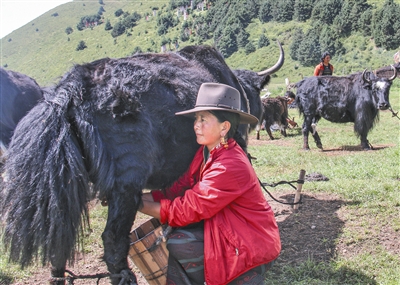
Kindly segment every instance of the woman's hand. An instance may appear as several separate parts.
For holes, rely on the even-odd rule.
[[[152,193],[144,193],[142,197],[143,207],[139,209],[140,212],[147,215],[151,216],[160,220],[160,203],[158,202],[154,202],[153,198],[151,194]]]

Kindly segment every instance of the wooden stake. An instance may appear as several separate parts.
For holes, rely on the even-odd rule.
[[[304,184],[304,180],[306,171],[302,169],[300,171],[299,177],[299,181],[297,185],[297,188],[294,200],[294,204],[295,203],[299,202],[300,198],[300,196],[303,184]],[[295,211],[298,210],[299,204],[296,204],[292,206]]]

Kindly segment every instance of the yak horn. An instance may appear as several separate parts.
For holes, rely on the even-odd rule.
[[[394,72],[393,76],[388,79],[389,81],[393,81],[397,76],[397,70],[392,64],[391,67],[392,68]]]
[[[280,56],[276,64],[270,68],[266,70],[262,71],[261,71],[257,73],[259,76],[270,75],[276,72],[283,66],[284,60],[284,52],[282,46],[278,40],[277,41],[278,46],[279,44],[280,52]]]
[[[362,74],[362,77],[364,81],[365,82],[369,84],[371,84],[371,80],[366,78],[365,76],[367,69],[365,69]]]

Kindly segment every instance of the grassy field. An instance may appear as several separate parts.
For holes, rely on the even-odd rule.
[[[299,129],[289,130],[288,137],[284,138],[276,131],[277,140],[270,142],[265,131],[260,138],[269,143],[262,145],[250,145],[249,152],[258,159],[253,163],[261,181],[270,182],[297,180],[300,169],[305,169],[307,173],[320,173],[329,178],[329,181],[320,182],[306,182],[303,187],[303,192],[312,195],[333,196],[343,201],[342,207],[330,211],[330,215],[335,217],[340,225],[328,238],[333,238],[331,258],[323,261],[316,260],[305,251],[303,263],[293,265],[285,261],[278,262],[269,275],[267,284],[380,284],[392,285],[400,284],[400,245],[399,241],[400,231],[400,161],[399,156],[400,128],[400,120],[392,115],[389,111],[380,112],[380,121],[370,133],[368,137],[375,150],[369,151],[361,151],[357,148],[360,143],[353,132],[353,124],[334,124],[322,119],[318,125],[318,129],[325,151],[319,150],[310,138],[310,151],[302,151],[302,138]],[[400,89],[396,86],[391,93],[391,102],[394,110],[400,110]],[[322,213],[316,212],[302,219],[306,213],[301,210],[292,216],[306,223]],[[332,219],[327,217],[326,228],[320,232],[320,236],[314,236],[316,246],[332,227]],[[290,109],[290,116],[299,121],[297,110]],[[310,241],[302,240],[304,232],[298,232],[299,245]],[[282,187],[271,191],[276,195],[280,194]],[[283,239],[283,249],[288,250],[289,245]],[[286,225],[283,221],[278,224]]]

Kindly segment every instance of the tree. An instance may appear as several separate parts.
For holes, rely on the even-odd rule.
[[[189,40],[190,36],[189,27],[189,23],[186,21],[184,21],[181,28],[180,33],[180,37],[179,37],[182,42],[184,42],[188,40]]]
[[[200,15],[196,17],[193,23],[193,28],[195,29],[197,37],[201,40],[206,40],[210,38],[208,31],[208,26],[205,17],[202,15]]]
[[[340,12],[335,18],[333,23],[338,36],[343,36],[347,37],[354,31],[361,31],[359,23],[359,19],[364,12],[370,8],[370,5],[364,0],[345,0],[343,4]]]
[[[360,17],[364,14],[363,13],[370,9],[371,9],[372,6],[368,4],[368,1],[366,0],[355,0],[355,2],[350,13],[350,18],[353,24],[352,25],[352,30],[357,31],[361,31],[361,28],[359,22]]]
[[[76,51],[79,51],[84,49],[87,48],[87,47],[84,41],[82,39],[78,44],[76,48]]]
[[[302,41],[299,45],[298,51],[297,54],[298,59],[302,65],[307,66],[311,66],[316,65],[319,61],[320,63],[321,48],[320,48],[318,31],[316,31],[315,27],[314,29],[312,28],[306,32],[304,37]]]
[[[363,36],[367,37],[372,35],[372,20],[373,14],[372,9],[368,9],[363,13],[362,13],[358,21],[359,30],[360,30]]]
[[[245,52],[247,56],[249,54],[256,51],[256,49],[252,43],[250,42],[248,42],[245,47]]]
[[[304,34],[301,28],[296,28],[292,34],[292,39],[291,43],[289,47],[289,53],[292,59],[294,60],[298,60],[298,53],[299,47],[304,38]]]
[[[100,15],[104,14],[102,13],[105,12],[105,10],[103,6],[100,6],[99,11],[98,9],[98,14]]]
[[[107,20],[106,24],[105,25],[105,30],[107,31],[113,29],[112,24],[111,26],[110,20]]]
[[[114,26],[111,33],[112,37],[115,37],[113,38],[120,36],[118,35],[122,35],[125,31],[125,27],[121,22],[117,22]]]
[[[80,31],[81,31],[86,28],[88,24],[91,24],[97,22],[101,19],[101,16],[97,14],[96,15],[86,16],[81,17],[80,21],[77,25],[77,29]]]
[[[119,10],[115,11],[114,15],[117,17],[118,17],[124,13],[125,12],[121,9],[117,9]]]
[[[314,5],[313,0],[296,0],[294,6],[294,8],[293,19],[302,22],[304,22],[310,18]]]
[[[268,46],[270,43],[269,39],[263,34],[262,33],[258,41],[258,48],[260,48]]]
[[[321,52],[329,51],[332,56],[338,54],[344,53],[343,46],[341,42],[339,41],[339,37],[336,37],[330,26],[326,25],[325,25],[322,30],[320,34],[319,40]]]
[[[70,27],[67,27],[65,31],[67,35],[71,34],[73,31],[74,30]]]
[[[217,47],[224,56],[224,57],[228,57],[238,50],[237,49],[236,35],[232,27],[230,26],[226,26],[224,30],[220,39],[219,40],[215,40],[216,44]]]
[[[373,19],[373,35],[375,42],[376,46],[381,47],[388,49],[395,49],[399,47],[400,43],[400,21],[399,17],[400,13],[400,9],[399,5],[394,3],[393,0],[386,0],[384,4],[381,9],[377,10]]]
[[[271,5],[270,1],[264,1],[261,5],[259,11],[258,17],[261,22],[265,23],[270,21],[273,19],[272,12],[272,3]]]
[[[328,25],[332,24],[336,16],[340,13],[343,1],[344,0],[321,0],[316,2],[315,6],[312,11],[312,15],[311,17],[313,21],[313,22],[318,21]]]
[[[287,22],[292,20],[293,18],[294,11],[293,8],[295,4],[295,0],[279,0],[281,1],[277,1],[277,6],[276,15],[274,15],[275,20],[279,22]]]
[[[169,13],[159,14],[157,17],[158,35],[162,35],[167,33],[169,28],[174,27],[178,24],[178,21],[175,19],[174,18],[172,13],[171,12],[167,12]]]
[[[240,30],[237,36],[237,42],[238,46],[244,48],[247,44],[249,42],[248,39],[250,35],[245,29],[240,29]]]
[[[134,12],[133,14],[129,15],[122,20],[122,23],[125,27],[127,29],[131,28],[135,26],[137,21],[140,20],[141,16],[138,13]]]
[[[352,24],[353,24],[352,20],[350,16],[352,8],[353,3],[347,0],[343,3],[343,4],[341,9],[339,13],[335,18],[333,21],[333,24],[337,33],[342,36],[346,37],[350,35],[352,31]]]

